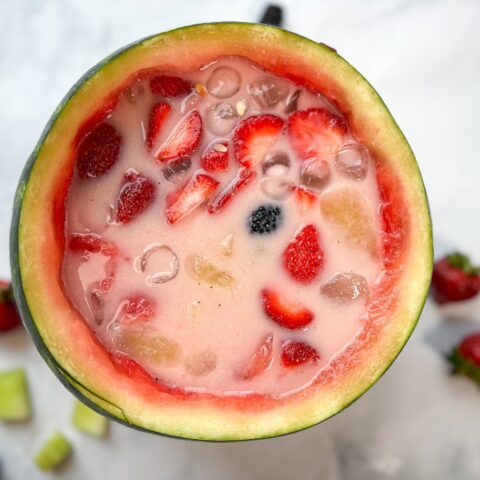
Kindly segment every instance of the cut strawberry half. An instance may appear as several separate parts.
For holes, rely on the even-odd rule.
[[[272,362],[273,356],[273,334],[268,334],[259,346],[251,358],[248,364],[241,374],[240,377],[244,380],[248,380],[253,378],[259,375],[265,371],[269,368]]]
[[[264,289],[261,293],[261,305],[265,314],[272,320],[281,326],[288,329],[299,329],[304,328],[310,324],[314,319],[314,315],[310,310],[300,303],[287,300],[284,296],[270,289]]]
[[[157,102],[152,108],[150,112],[148,128],[146,139],[146,143],[147,151],[151,151],[160,132],[168,116],[171,111],[171,107],[168,103],[164,102]]]
[[[300,341],[288,340],[282,343],[281,348],[282,352],[281,356],[282,364],[286,367],[290,368],[299,366],[308,362],[317,362],[320,360],[320,356],[316,349],[309,345]]]
[[[238,123],[233,136],[233,142],[236,158],[239,163],[247,167],[253,167],[260,163],[279,137],[284,127],[284,120],[274,115],[266,114],[260,115],[250,116]]]
[[[0,280],[0,333],[6,332],[12,330],[20,325],[21,321],[18,313],[14,299],[12,287],[11,283],[4,280]]]
[[[304,187],[300,186],[293,186],[294,197],[300,213],[304,213],[312,208],[317,199],[316,195]]]
[[[182,97],[186,96],[192,92],[192,85],[187,81],[178,77],[171,76],[165,75],[156,75],[150,79],[150,88],[151,92],[155,94],[159,94],[167,98],[172,97]]]
[[[107,123],[101,123],[92,130],[80,141],[77,151],[76,165],[78,174],[81,178],[92,178],[102,176],[112,168],[119,158],[122,142],[122,138],[114,126]]]
[[[193,111],[183,118],[181,122],[177,126],[160,149],[156,154],[156,159],[162,163],[171,160],[190,155],[192,153],[199,147],[203,133],[203,127],[202,120],[199,113],[197,111]]]
[[[432,277],[432,290],[434,298],[439,304],[465,300],[476,296],[480,290],[480,268],[472,265],[469,258],[463,254],[455,252],[435,262]]]
[[[323,251],[320,245],[320,238],[319,233],[314,225],[310,224],[300,229],[289,243],[283,254],[283,263],[284,267],[292,279],[298,282],[306,284],[311,283],[318,275],[323,265]]]
[[[323,108],[311,108],[309,109],[295,112],[290,115],[288,119],[287,129],[290,142],[293,148],[301,159],[313,158],[313,157],[321,159],[336,153],[343,143],[345,135],[347,132],[347,125],[343,118],[334,114]]]
[[[113,256],[117,254],[117,249],[115,245],[108,241],[98,234],[94,233],[77,233],[73,232],[70,236],[68,244],[70,250],[78,252],[101,253],[107,256]]]
[[[218,195],[215,199],[208,207],[208,212],[211,214],[215,214],[219,213],[232,198],[241,190],[249,184],[253,179],[256,175],[256,173],[248,168],[243,167],[239,169],[239,170],[234,180],[227,186],[223,192]]]
[[[172,204],[166,209],[165,214],[168,224],[174,224],[189,214],[208,199],[218,186],[219,182],[209,175],[204,173],[197,173],[185,186],[175,197],[176,197]]]
[[[118,223],[127,224],[137,217],[151,204],[154,199],[155,193],[155,186],[153,182],[133,169],[129,169],[124,175],[126,181],[122,187],[116,200],[115,209],[115,218]]]
[[[201,162],[202,168],[208,172],[226,171],[228,169],[229,157],[228,146],[228,142],[223,141],[221,142],[217,142],[210,146],[204,151],[201,158]]]
[[[148,320],[155,316],[156,312],[156,302],[150,298],[140,295],[134,295],[127,299],[123,309],[123,315],[120,324],[129,325],[134,323],[143,322]]]

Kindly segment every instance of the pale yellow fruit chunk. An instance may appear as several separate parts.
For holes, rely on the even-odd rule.
[[[187,372],[194,376],[202,376],[207,374],[211,372],[216,368],[217,364],[217,356],[214,351],[208,349],[196,354],[192,355],[188,357],[185,361],[184,365]]]
[[[377,257],[378,251],[378,240],[374,217],[373,213],[363,196],[354,188],[346,187],[341,187],[326,192],[321,196],[320,201],[321,210],[325,219],[338,233],[343,240],[352,246],[362,249],[367,252],[373,257]]]
[[[234,277],[226,271],[219,269],[205,258],[199,255],[195,255],[187,258],[187,270],[189,273],[197,282],[205,284],[227,288],[232,287],[235,283]]]

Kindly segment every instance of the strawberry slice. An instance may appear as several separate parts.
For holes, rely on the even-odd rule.
[[[274,115],[266,114],[250,116],[239,122],[234,132],[233,139],[233,143],[235,151],[235,156],[238,162],[247,167],[251,167],[260,163],[276,141],[280,135],[284,127],[284,120]]]
[[[117,252],[116,246],[99,235],[95,233],[79,233],[73,232],[70,236],[68,245],[70,250],[79,252],[100,253],[107,256],[114,256]]]
[[[256,175],[256,173],[248,168],[243,167],[239,169],[239,170],[234,180],[227,186],[223,192],[218,195],[215,199],[208,207],[208,212],[211,214],[215,214],[219,213],[232,198],[241,190],[247,185],[251,182]]]
[[[477,295],[480,291],[480,267],[475,267],[471,262],[468,256],[458,252],[455,252],[435,262],[432,277],[432,290],[434,298],[437,303],[441,304],[469,299]]]
[[[264,313],[272,320],[281,326],[288,329],[299,329],[304,328],[312,322],[314,318],[314,314],[308,309],[300,303],[290,301],[286,299],[281,295],[270,289],[264,289],[261,293],[261,303]]]
[[[229,159],[228,146],[228,142],[224,141],[213,144],[202,153],[201,162],[202,168],[208,172],[226,171],[228,168]]]
[[[315,194],[308,190],[304,187],[300,186],[294,186],[293,189],[294,193],[294,197],[296,201],[300,213],[304,213],[312,208],[317,198]]]
[[[119,158],[122,142],[122,138],[114,126],[107,123],[101,123],[88,133],[81,141],[78,146],[76,163],[78,175],[84,179],[102,176],[112,168]]]
[[[259,375],[265,371],[269,368],[272,362],[273,356],[273,334],[268,334],[259,346],[251,358],[248,364],[239,377],[244,380],[248,380],[253,378]]]
[[[282,363],[284,366],[289,368],[298,366],[307,362],[317,362],[320,360],[320,356],[315,348],[303,342],[291,340],[288,340],[282,343],[281,348],[282,352],[281,357]]]
[[[130,222],[146,209],[153,201],[155,193],[155,186],[153,182],[133,169],[129,169],[124,175],[126,181],[122,187],[117,197],[115,207],[115,218],[118,223],[126,224]]]
[[[301,159],[313,158],[313,157],[321,159],[336,152],[342,144],[347,130],[347,126],[345,120],[323,108],[311,108],[306,110],[294,112],[288,118],[287,130],[290,142],[293,148]]]
[[[320,245],[320,239],[318,231],[314,225],[310,224],[300,229],[289,243],[283,254],[283,264],[292,279],[298,282],[306,284],[311,283],[317,276],[323,264],[323,251]]]
[[[123,315],[120,322],[124,325],[129,325],[135,323],[143,322],[148,320],[155,316],[156,312],[156,305],[155,301],[147,297],[139,295],[134,295],[126,300],[123,309]]]
[[[219,184],[219,182],[209,175],[201,172],[195,174],[180,192],[173,203],[166,209],[165,213],[168,224],[174,224],[189,214],[208,199],[211,194],[215,191]]]
[[[147,151],[151,151],[160,132],[168,116],[171,111],[171,107],[168,103],[159,101],[152,108],[150,112],[148,128],[146,139],[146,143]]]
[[[0,333],[6,332],[12,330],[20,325],[21,321],[17,310],[13,295],[12,286],[10,282],[4,280],[0,280]]]
[[[156,154],[156,159],[162,163],[171,160],[190,155],[192,153],[199,147],[203,133],[202,119],[197,111],[189,113],[174,130],[169,137]]]
[[[171,97],[183,97],[189,94],[192,90],[192,86],[189,82],[178,77],[169,76],[165,75],[156,75],[150,79],[150,89],[152,93],[161,95],[168,98]]]

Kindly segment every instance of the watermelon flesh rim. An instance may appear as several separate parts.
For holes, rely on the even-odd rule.
[[[346,364],[340,360],[348,357],[353,365],[362,366],[362,354],[366,349],[366,342],[378,342],[381,332],[382,320],[385,320],[385,311],[395,312],[402,300],[398,285],[405,270],[404,260],[408,253],[412,243],[410,221],[412,214],[409,208],[405,190],[401,188],[405,182],[398,178],[397,173],[388,163],[378,161],[377,168],[379,189],[385,207],[382,215],[386,237],[389,241],[385,242],[385,262],[386,270],[385,279],[377,289],[377,297],[370,305],[368,318],[365,319],[365,328],[353,343],[348,346],[340,356],[334,359],[322,373],[316,383],[324,387],[337,381]],[[135,385],[143,385],[143,395],[154,404],[157,396],[159,406],[165,402],[165,394],[174,402],[188,400],[189,406],[192,402],[209,400],[215,409],[236,411],[239,409],[256,414],[276,408],[282,403],[291,404],[292,398],[274,401],[259,395],[235,398],[227,401],[225,397],[217,398],[212,395],[203,396],[199,398],[198,394],[186,394],[178,390],[169,389],[152,380],[142,367],[130,360],[117,357],[113,358],[105,352],[103,360],[107,360],[112,364],[115,371],[133,381]],[[16,197],[16,219],[12,224],[12,267],[15,277],[15,291],[27,327],[36,339],[40,350],[51,366],[55,362],[53,366],[70,386],[72,382],[88,385],[88,379],[81,381],[70,366],[59,367],[66,360],[60,355],[52,355],[44,332],[40,333],[42,326],[30,318],[30,310],[27,304],[28,293],[23,290],[21,280],[29,274],[19,269],[19,240],[22,236],[19,231],[24,224],[28,226],[28,222],[18,223],[24,196],[28,191],[27,179],[35,173],[35,168],[30,172],[33,162],[41,153],[41,148],[51,128],[55,127],[54,121],[62,117],[60,111],[58,116],[52,120],[53,125],[48,126],[45,133],[31,159],[30,165],[26,168]],[[50,188],[49,193],[53,193],[51,226],[57,249],[52,248],[52,259],[58,262],[63,252],[63,231],[62,224],[64,201],[73,167],[73,155],[68,166],[54,178],[56,187]],[[244,34],[250,29],[260,29],[269,32],[273,30],[277,34],[277,29],[241,24],[219,24],[193,27],[189,29],[225,29],[230,25],[232,29],[239,29]],[[431,240],[427,239],[426,245],[422,245],[426,262],[421,271],[424,293],[429,280],[431,260]],[[422,185],[419,198],[423,201],[423,216],[420,220],[427,224],[423,226],[428,237],[430,231],[428,213]],[[422,300],[415,304],[416,311],[409,319],[407,337],[413,327],[424,300],[424,294]],[[103,96],[105,103],[97,111],[98,113],[115,105],[115,95]],[[90,396],[94,406],[98,409],[104,395],[93,393],[94,388],[88,387],[86,391],[91,390]],[[344,403],[349,403],[366,389],[376,378],[372,378],[370,383],[350,396]],[[398,352],[399,347],[377,373],[378,377]],[[298,42],[310,42],[281,30],[278,35],[290,35]],[[135,423],[123,409],[124,414],[112,413],[116,417],[121,416],[129,422]],[[297,400],[301,403],[305,396],[305,391],[297,395]],[[90,121],[98,121],[98,117],[90,113]],[[119,404],[105,398],[104,403]],[[58,288],[62,288],[60,279],[57,274]],[[104,62],[99,66],[108,65],[113,59]],[[90,333],[90,342],[96,341]],[[100,409],[111,411],[108,406]],[[81,133],[83,127],[75,129]],[[83,330],[84,335],[91,331],[87,330]],[[78,135],[72,143],[78,142]],[[188,37],[188,29],[183,37]],[[316,392],[309,392],[314,397]],[[317,423],[314,418],[310,423]],[[328,51],[329,55],[336,55]],[[80,86],[86,83],[81,81]],[[345,405],[340,405],[340,410]],[[85,114],[83,118],[89,118]],[[163,35],[168,37],[169,33]],[[32,303],[31,298],[28,304]]]

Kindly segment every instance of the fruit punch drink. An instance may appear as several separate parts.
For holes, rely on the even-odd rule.
[[[389,365],[407,339],[417,319],[426,294],[431,268],[431,245],[429,216],[421,179],[411,150],[379,98],[365,80],[331,49],[272,27],[243,24],[217,24],[188,27],[147,39],[105,61],[77,85],[44,135],[21,181],[12,230],[12,261],[23,319],[52,368],[68,387],[93,407],[131,425],[161,433],[201,439],[243,439],[271,436],[303,428],[334,414],[367,389]]]

